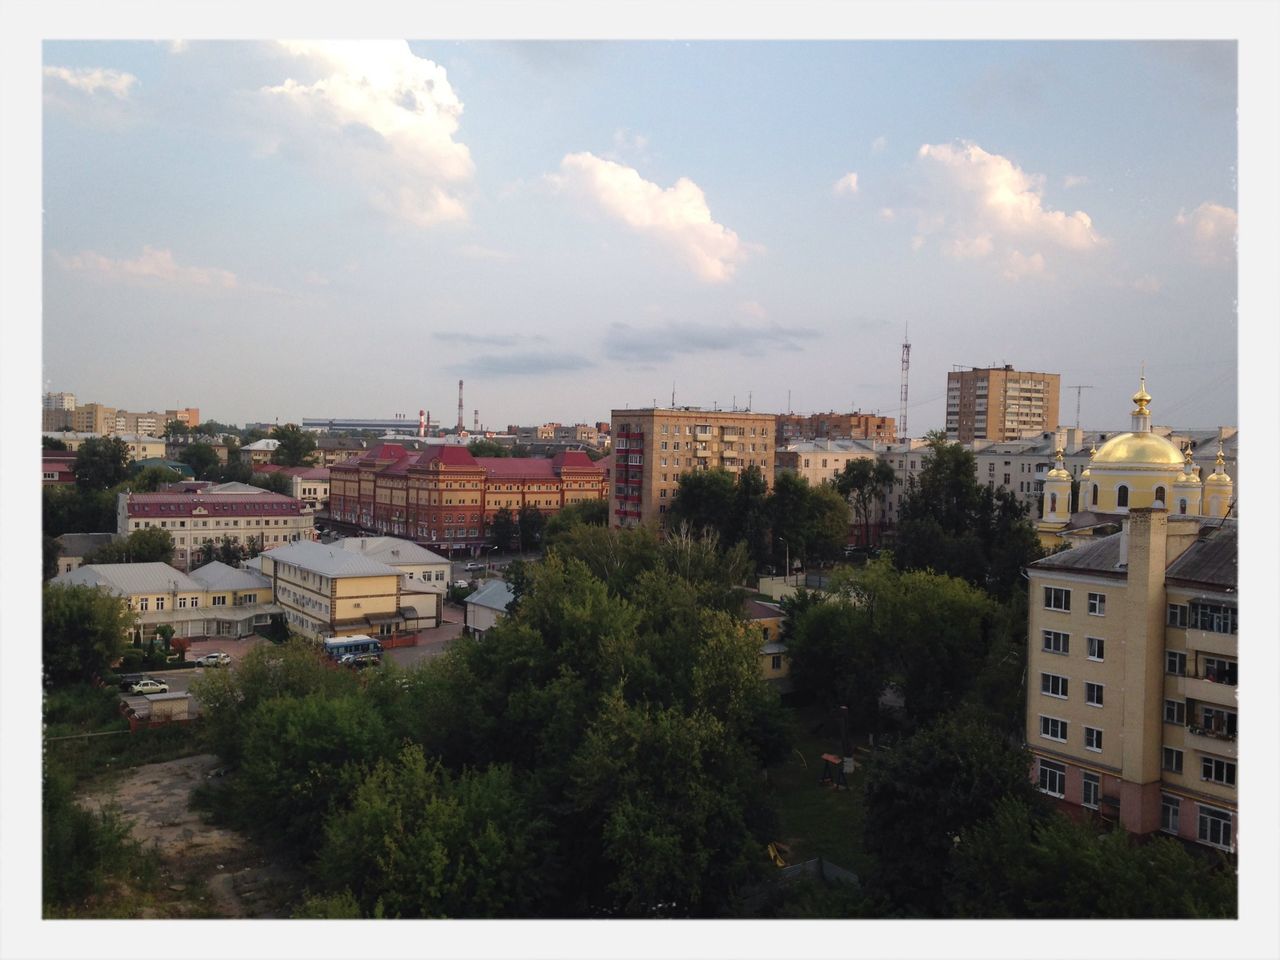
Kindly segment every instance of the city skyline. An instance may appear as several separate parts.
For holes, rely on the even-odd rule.
[[[70,42],[44,44],[44,385],[128,409],[198,403],[205,417],[230,422],[338,416],[455,418],[457,378],[467,380],[465,419],[500,428],[511,422],[595,421],[624,406],[676,403],[773,412],[857,409],[897,417],[902,338],[912,340],[909,421],[913,436],[944,425],[945,374],[955,366],[1005,365],[1062,374],[1062,419],[1073,425],[1077,383],[1084,426],[1121,427],[1143,362],[1157,422],[1202,428],[1236,423],[1236,46],[1230,42],[337,42]],[[232,376],[254,382],[253,391],[220,389]]]

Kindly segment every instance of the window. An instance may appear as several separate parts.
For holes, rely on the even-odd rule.
[[[1046,609],[1066,611],[1070,612],[1070,590],[1061,588],[1049,587],[1044,587],[1044,605]]]
[[[1121,484],[1117,489],[1117,508],[1128,508],[1129,492],[1127,486]]]
[[[161,611],[165,609],[165,599],[162,597],[156,597],[156,610]]]
[[[139,611],[144,612],[148,611],[149,607],[149,598],[145,597],[140,597],[138,603],[138,607]]]
[[[1043,651],[1052,653],[1065,655],[1069,653],[1069,634],[1054,631],[1046,630],[1043,633]]]
[[[1041,673],[1041,692],[1048,695],[1065,699],[1068,695],[1068,678],[1062,676],[1045,673]]]
[[[1104,660],[1104,638],[1090,637],[1087,638],[1088,652],[1088,659],[1098,661]]]
[[[1040,715],[1040,737],[1065,742],[1067,741],[1068,723],[1061,719]]]
[[[1158,486],[1155,488],[1153,505],[1164,506],[1166,498],[1166,492],[1164,486]]]
[[[1167,795],[1161,795],[1161,831],[1177,834],[1179,829],[1179,816],[1180,802],[1179,798]]]
[[[1214,657],[1205,656],[1204,661],[1204,678],[1214,682],[1227,684],[1233,686],[1237,684],[1237,662]]]
[[[1085,687],[1085,699],[1087,704],[1099,707],[1103,706],[1104,686],[1101,684],[1086,682]]]
[[[1164,722],[1176,724],[1180,725],[1185,723],[1185,701],[1179,700],[1166,699],[1164,702]]]
[[[1103,740],[1103,730],[1086,726],[1084,729],[1084,744],[1087,750],[1101,753]]]
[[[1206,806],[1200,804],[1199,811],[1198,838],[1203,842],[1226,849],[1232,849],[1232,818],[1229,812]]]
[[[1183,772],[1183,753],[1181,750],[1169,747],[1164,747],[1162,753],[1162,768],[1163,770],[1179,774]]]
[[[221,595],[219,596],[214,596],[212,599],[212,606],[226,606],[226,595]]]
[[[1182,676],[1186,676],[1186,652],[1166,651],[1166,673],[1171,675]]]
[[[1041,759],[1039,763],[1039,789],[1050,796],[1065,797],[1065,765]]]
[[[1237,733],[1237,716],[1235,712],[1216,707],[1204,706],[1202,710],[1202,727],[1205,732],[1211,735],[1235,739]]]
[[[187,597],[178,597],[178,608],[183,609],[187,607]]]
[[[1232,786],[1236,785],[1236,764],[1230,761],[1210,756],[1202,756],[1202,765],[1201,780]]]
[[[1225,634],[1237,634],[1237,612],[1235,608],[1216,604],[1196,603],[1191,606],[1191,624],[1198,629]]]
[[[1097,484],[1093,484],[1091,488],[1091,506],[1097,506],[1099,489]]]
[[[780,670],[782,666],[782,655],[776,654],[771,656],[771,669],[776,670]]]
[[[1166,623],[1170,626],[1184,628],[1188,626],[1189,620],[1189,607],[1184,604],[1179,604],[1169,603],[1167,609],[1167,618]]]
[[[1093,593],[1088,593],[1088,613],[1091,615],[1104,616],[1106,599],[1105,594]]]
[[[1100,786],[1100,779],[1099,775],[1085,772],[1083,776],[1082,805],[1091,809],[1097,809],[1099,804]]]

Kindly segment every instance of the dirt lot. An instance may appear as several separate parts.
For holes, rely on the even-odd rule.
[[[132,826],[132,836],[158,851],[165,868],[165,896],[142,908],[142,917],[198,917],[265,918],[288,917],[301,879],[264,859],[241,833],[202,822],[200,814],[188,808],[191,791],[222,765],[216,756],[207,754],[133,768],[119,778],[80,797],[81,805],[94,810],[113,803]]]

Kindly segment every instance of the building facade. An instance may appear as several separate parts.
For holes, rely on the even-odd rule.
[[[838,413],[833,411],[825,413],[805,414],[781,414],[777,416],[775,444],[784,446],[794,441],[822,439],[820,438],[875,440],[888,443],[896,441],[896,424],[894,418],[860,412]]]
[[[876,448],[873,444],[850,440],[822,439],[795,441],[777,449],[775,453],[775,474],[785,470],[804,478],[812,486],[834,481],[849,462],[864,459],[877,460]]]
[[[1018,371],[1007,365],[1001,368],[975,368],[948,373],[946,403],[946,430],[948,438],[964,444],[976,439],[1013,440],[1058,428],[1060,381],[1060,374]]]
[[[733,411],[709,411],[691,407],[653,408],[612,410],[611,418],[614,459],[610,515],[614,526],[632,526],[650,522],[662,523],[668,506],[676,492],[680,475],[691,471],[720,468],[736,474],[748,466],[758,467],[769,489],[773,483],[776,422],[775,415]]]
[[[298,542],[264,552],[260,557],[262,573],[271,583],[274,596],[291,628],[311,639],[366,634],[386,636],[405,628],[416,628],[416,611],[411,617],[401,610],[401,574],[397,569],[336,545],[307,542]]]

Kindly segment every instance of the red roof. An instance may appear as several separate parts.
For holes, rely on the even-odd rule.
[[[223,494],[211,495],[172,493],[146,493],[129,495],[127,503],[128,517],[190,517],[198,507],[210,515],[231,516],[258,516],[262,515],[283,516],[300,514],[303,504],[299,500],[279,494],[265,492],[261,494]]]
[[[446,445],[428,445],[417,459],[417,464],[423,467],[427,467],[433,459],[438,459],[444,466],[476,467],[481,465],[465,446],[457,445]]]
[[[584,451],[565,451],[557,454],[552,458],[552,462],[558,471],[567,468],[574,470],[586,470],[603,473],[603,469],[598,466]]]
[[[482,457],[476,459],[477,463],[485,469],[487,477],[497,480],[512,480],[523,479],[548,480],[555,479],[557,475],[552,460],[544,458],[508,458]]]

